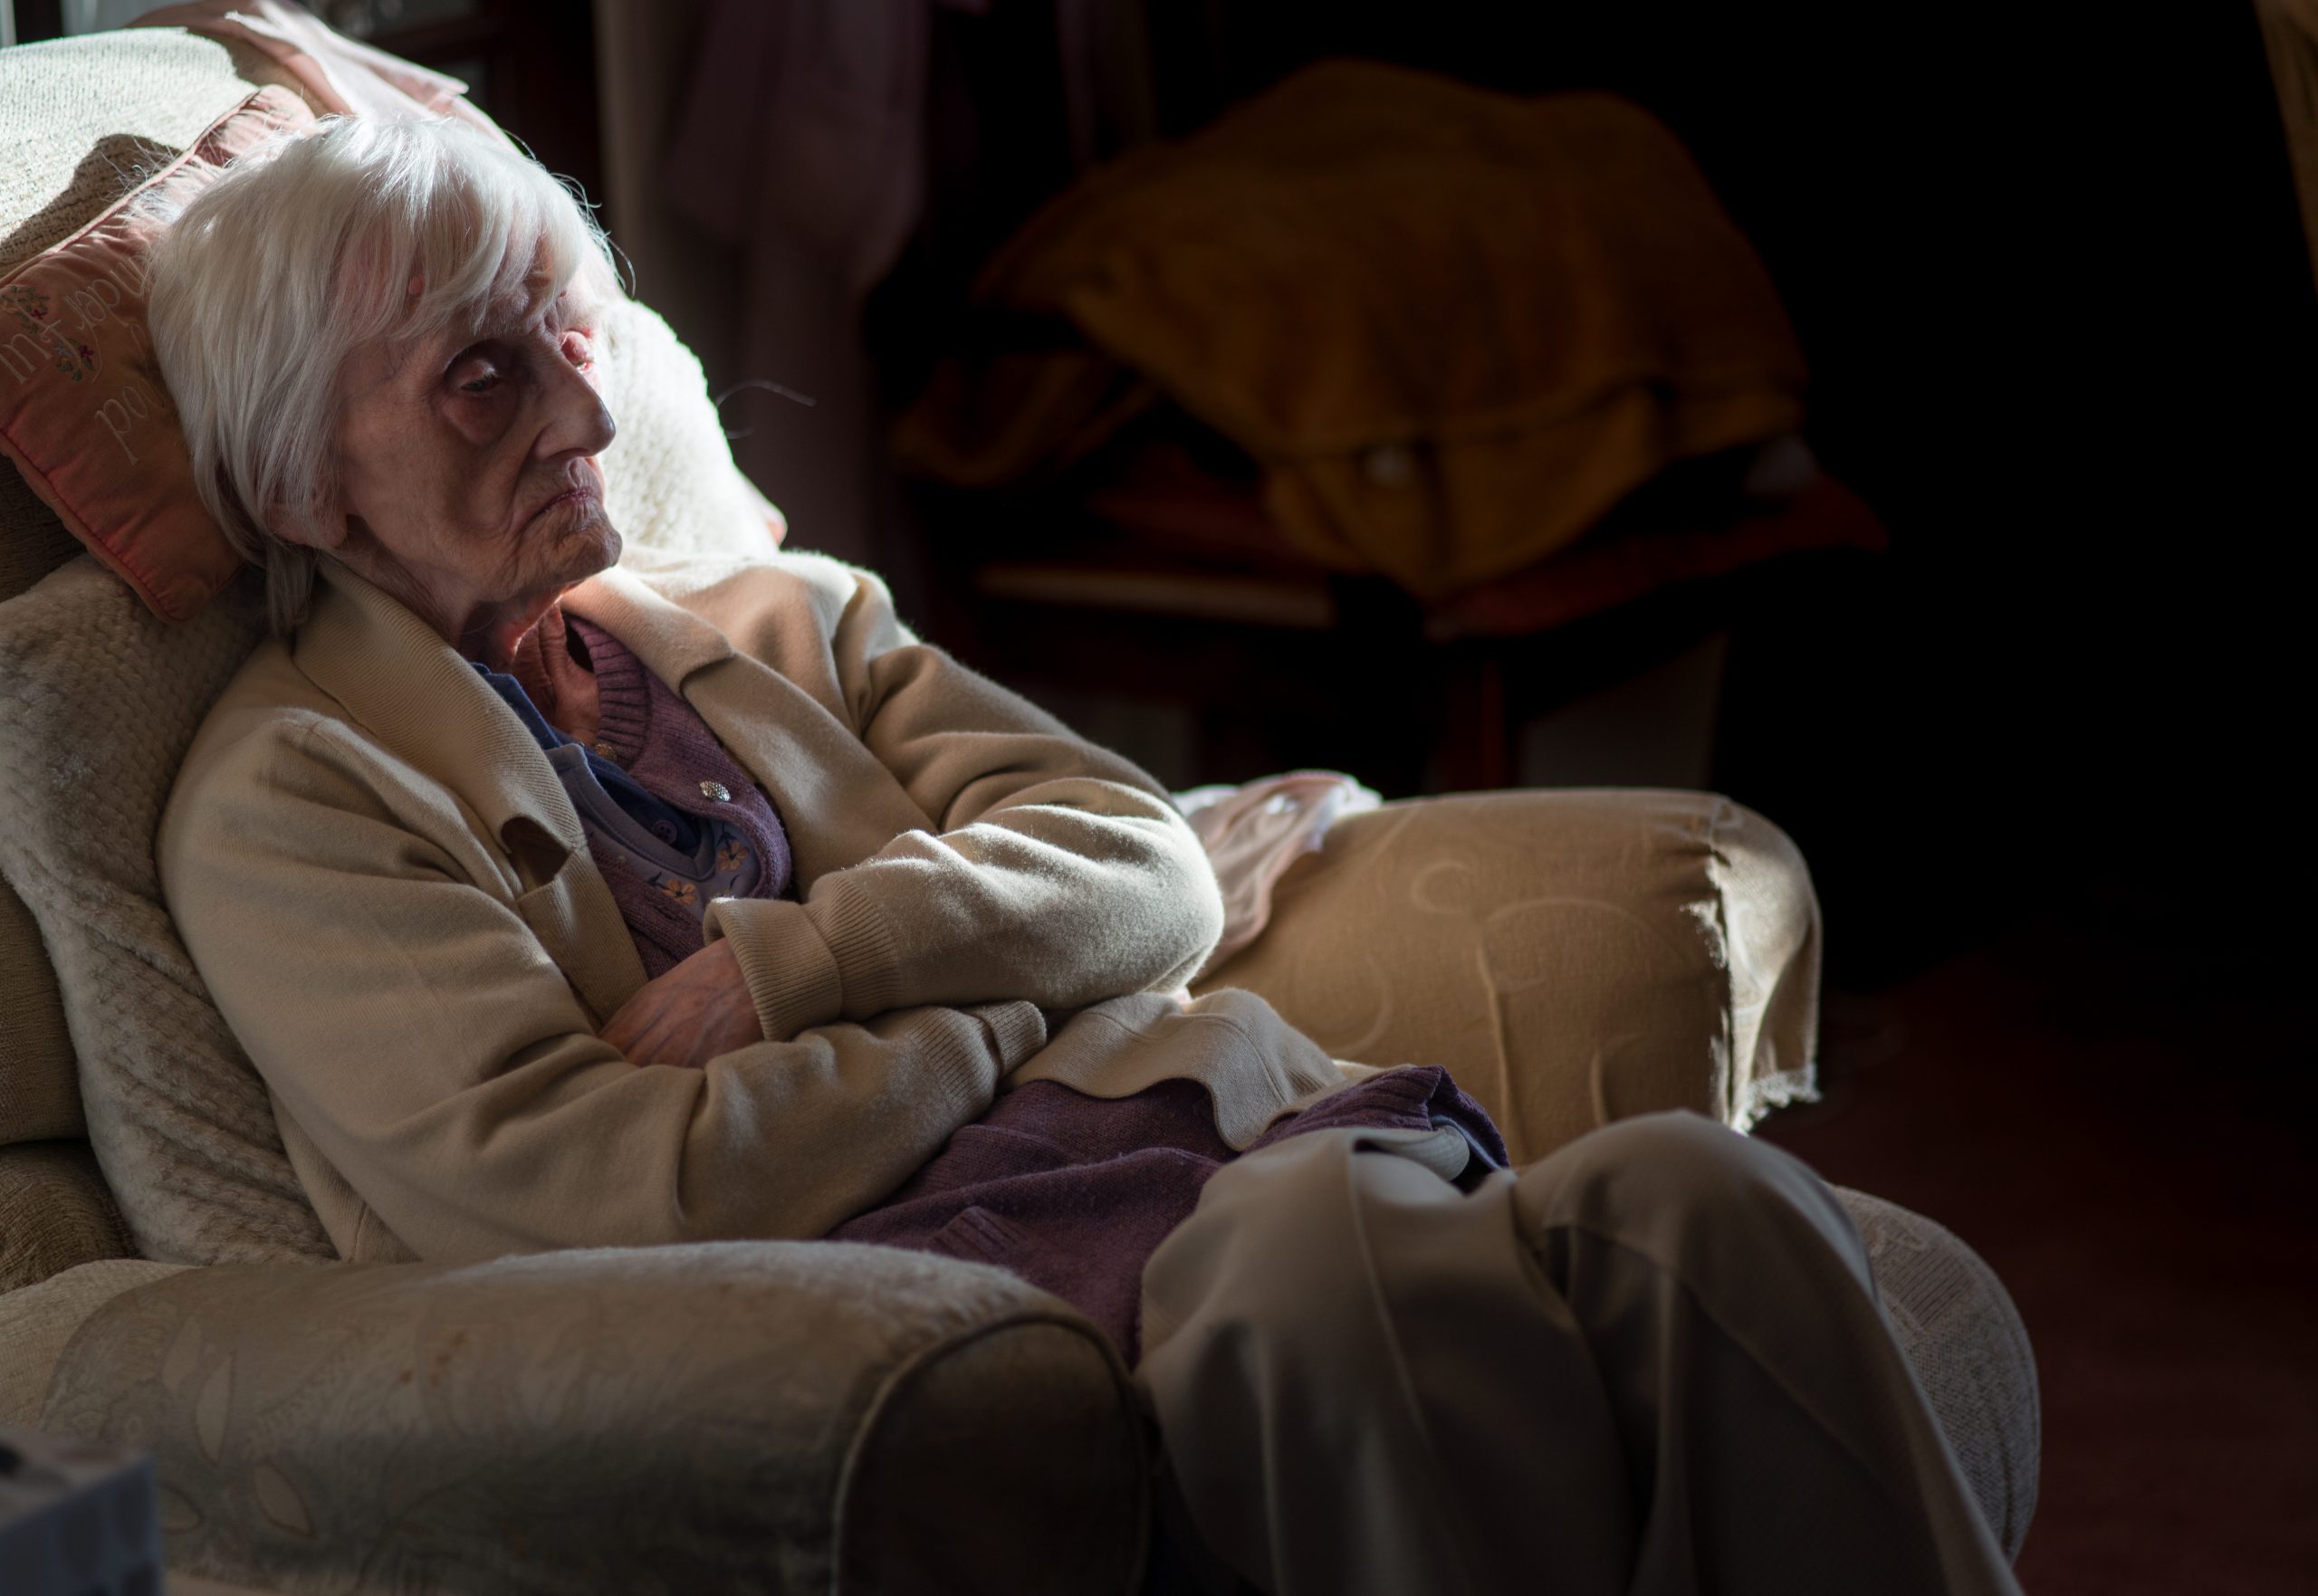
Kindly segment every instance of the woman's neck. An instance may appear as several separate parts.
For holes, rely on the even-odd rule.
[[[549,615],[560,614],[557,607],[567,588],[560,584],[537,589],[512,599],[470,607],[450,640],[465,656],[496,671],[509,671],[517,654]],[[439,620],[431,622],[439,631],[445,630]]]
[[[514,645],[506,669],[519,683],[545,719],[564,733],[592,748],[599,741],[600,703],[596,678],[581,645],[568,626],[560,606],[548,610]]]

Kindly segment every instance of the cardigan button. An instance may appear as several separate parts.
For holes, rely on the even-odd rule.
[[[721,783],[712,780],[704,780],[698,785],[703,797],[720,803],[731,801],[730,790]]]

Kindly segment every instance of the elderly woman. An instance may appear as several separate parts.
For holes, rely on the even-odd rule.
[[[1149,777],[911,636],[874,577],[807,554],[741,568],[622,570],[597,459],[616,435],[590,374],[593,315],[613,287],[603,243],[564,189],[512,150],[453,124],[339,121],[242,164],[189,206],[156,254],[150,320],[211,511],[265,577],[274,629],[217,703],[182,769],[158,845],[168,902],[211,992],[270,1088],[288,1152],[337,1247],[350,1259],[459,1259],[578,1245],[828,1236],[981,1257],[1058,1292],[1093,1316],[1135,1364],[1166,1448],[1180,1558],[1220,1563],[1269,1591],[2014,1591],[1875,1305],[1857,1237],[1826,1190],[1793,1161],[1695,1117],[1627,1121],[1513,1174],[1488,1118],[1437,1069],[1339,1066],[1249,993],[1173,999],[1220,932],[1218,889],[1194,837]]]

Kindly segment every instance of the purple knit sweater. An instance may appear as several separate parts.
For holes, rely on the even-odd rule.
[[[790,889],[792,863],[787,835],[775,808],[686,701],[651,673],[617,639],[589,622],[568,616],[567,623],[588,648],[599,694],[598,754],[614,761],[651,795],[699,822],[708,836],[699,872],[658,855],[647,840],[637,846],[631,824],[597,804],[579,804],[590,846],[650,977],[660,975],[704,945],[702,918],[711,896],[786,896]]]

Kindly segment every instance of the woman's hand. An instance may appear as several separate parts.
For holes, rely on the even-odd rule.
[[[599,1035],[634,1064],[698,1068],[716,1056],[763,1039],[760,1019],[730,943],[719,939],[637,989],[606,1023]]]

